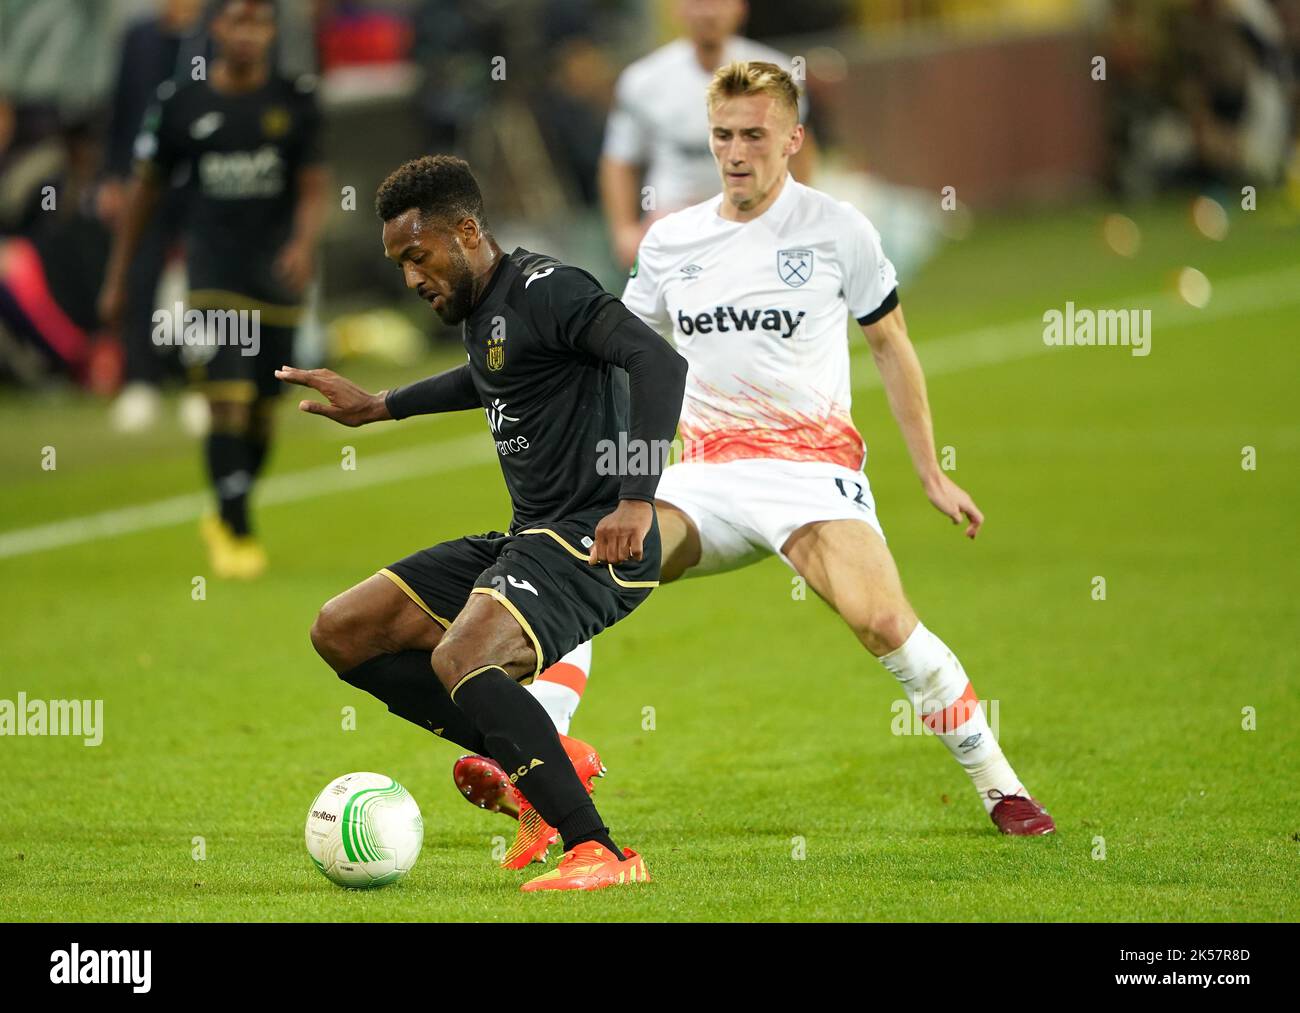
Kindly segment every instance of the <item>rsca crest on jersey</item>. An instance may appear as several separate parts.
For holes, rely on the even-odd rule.
[[[778,274],[782,281],[792,287],[799,287],[805,284],[811,277],[814,265],[814,255],[812,250],[806,249],[784,249],[777,252]]]
[[[489,338],[487,342],[486,359],[487,368],[492,371],[500,371],[504,365],[504,349],[505,337],[504,332]]]

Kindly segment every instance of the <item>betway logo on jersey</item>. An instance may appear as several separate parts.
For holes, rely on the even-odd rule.
[[[710,311],[706,311],[691,315],[682,310],[677,311],[677,329],[683,335],[753,331],[761,330],[775,333],[779,337],[787,339],[792,337],[806,314],[803,310],[795,312],[787,309],[749,309],[730,306],[719,306]]]
[[[240,199],[276,197],[284,190],[284,164],[277,149],[269,144],[255,151],[206,152],[199,158],[198,167],[204,195],[217,199]]]

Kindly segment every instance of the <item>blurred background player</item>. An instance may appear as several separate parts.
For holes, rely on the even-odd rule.
[[[218,514],[204,517],[200,526],[217,576],[252,579],[265,570],[266,554],[252,533],[248,498],[266,459],[272,428],[272,407],[281,386],[273,371],[292,356],[292,344],[306,287],[314,274],[314,259],[325,210],[325,171],[321,163],[318,116],[311,78],[291,82],[272,73],[270,54],[276,30],[274,5],[268,0],[223,0],[210,27],[216,55],[205,79],[163,85],[137,146],[139,166],[117,234],[100,304],[104,320],[119,324],[126,304],[129,266],[178,164],[191,164],[196,178],[186,229],[190,310],[246,313],[254,332],[243,343],[215,344],[214,328],[208,328],[205,363],[196,369],[212,415],[205,448],[208,474],[218,502]]]
[[[686,33],[628,66],[618,78],[613,107],[608,118],[599,172],[601,200],[616,257],[623,270],[631,266],[644,231],[656,217],[695,204],[719,192],[717,172],[707,144],[708,126],[702,98],[716,68],[736,60],[764,60],[790,70],[791,59],[774,49],[736,34],[748,13],[746,0],[678,0],[677,11]],[[791,165],[796,177],[807,182],[815,164],[811,137]],[[807,118],[806,100],[801,99],[801,121]],[[650,196],[643,202],[642,185],[650,189]]]

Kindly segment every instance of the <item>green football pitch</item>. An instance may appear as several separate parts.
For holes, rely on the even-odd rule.
[[[107,431],[103,406],[69,396],[6,396],[0,407],[1,700],[103,700],[102,744],[69,737],[1,737],[0,916],[16,920],[880,920],[1296,920],[1300,914],[1300,685],[1296,503],[1300,496],[1300,427],[1296,405],[1300,229],[1264,203],[1257,213],[1236,213],[1226,242],[1201,238],[1178,203],[1133,212],[1144,238],[1136,258],[1117,258],[1101,240],[1102,209],[983,222],[901,289],[910,327],[927,369],[938,444],[954,448],[957,479],[987,512],[985,531],[971,544],[927,503],[916,482],[861,335],[852,339],[856,418],[871,447],[868,469],[882,520],[917,612],[956,652],[997,718],[1006,755],[1059,822],[1055,837],[1024,840],[998,836],[957,764],[929,736],[896,734],[896,683],[779,561],[665,588],[596,642],[593,675],[573,732],[599,745],[610,771],[595,795],[618,840],[644,853],[655,883],[585,895],[524,895],[492,858],[515,825],[464,804],[449,780],[455,748],[404,722],[333,676],[313,653],[306,632],[321,602],[418,547],[507,524],[508,504],[481,413],[350,430],[288,410],[257,513],[273,567],[251,586],[208,580],[202,601],[192,591],[206,567],[194,524],[204,499],[198,452],[177,430],[121,441]],[[355,769],[392,774],[420,801],[427,827],[423,855],[404,883],[370,893],[339,890],[313,869],[302,842],[306,807],[330,778]],[[1152,354],[1121,348],[1046,348],[1044,311],[1076,307],[1152,309]],[[1189,264],[1213,283],[1211,300],[1199,310],[1174,297],[1171,278]],[[351,372],[378,388],[458,361],[451,350],[408,372],[371,365]],[[341,467],[345,447],[355,448],[356,470]]]

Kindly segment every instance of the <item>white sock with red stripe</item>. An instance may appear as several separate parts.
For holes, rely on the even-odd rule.
[[[579,705],[589,675],[592,658],[591,641],[580,645],[544,671],[527,688],[546,710],[560,734],[567,734],[571,720]]]
[[[925,726],[935,733],[970,776],[987,812],[993,809],[1000,797],[989,798],[991,789],[1001,794],[1027,794],[1001,751],[961,663],[940,639],[919,622],[902,647],[878,659],[901,684]]]

